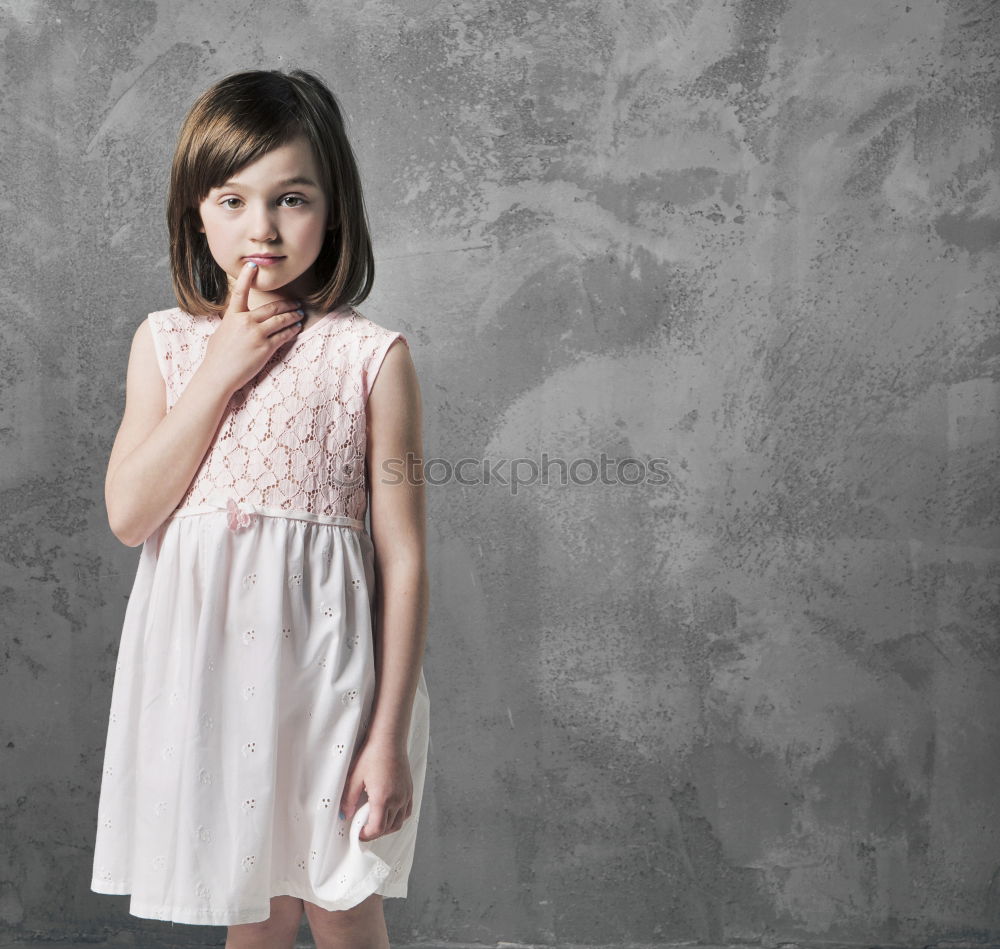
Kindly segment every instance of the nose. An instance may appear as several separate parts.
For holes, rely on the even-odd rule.
[[[277,229],[271,208],[264,202],[256,202],[250,207],[249,232],[250,239],[256,241],[274,241],[277,237]]]

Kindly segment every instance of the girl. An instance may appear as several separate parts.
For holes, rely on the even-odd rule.
[[[319,78],[307,72],[251,71],[228,76],[200,96],[184,122],[173,163],[167,209],[173,284],[180,307],[151,313],[135,332],[128,366],[125,413],[107,466],[106,501],[111,529],[125,545],[143,545],[123,627],[110,710],[91,887],[96,893],[131,894],[130,913],[147,918],[229,926],[226,947],[292,947],[305,911],[317,946],[387,947],[382,898],[406,896],[426,768],[429,702],[422,668],[427,606],[420,391],[405,337],[368,320],[352,307],[366,298],[373,281],[373,258],[359,176],[336,99]]]

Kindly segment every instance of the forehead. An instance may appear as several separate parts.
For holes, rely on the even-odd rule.
[[[304,186],[310,183],[320,187],[320,170],[311,146],[305,137],[299,136],[275,148],[231,174],[225,182],[212,190],[217,190],[227,186],[238,185],[243,187],[260,189],[293,183]]]

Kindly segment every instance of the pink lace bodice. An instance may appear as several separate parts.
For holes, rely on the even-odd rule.
[[[233,393],[213,442],[176,510],[233,500],[242,505],[329,517],[349,517],[363,522],[367,508],[365,463],[367,398],[386,352],[397,338],[408,344],[403,334],[379,326],[348,306],[317,319],[289,343],[280,347],[252,380]],[[160,369],[166,384],[168,412],[173,406],[205,356],[208,339],[223,317],[194,316],[175,308],[148,314]]]

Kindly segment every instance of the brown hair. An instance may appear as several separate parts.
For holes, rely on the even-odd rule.
[[[227,275],[212,258],[205,235],[198,231],[200,201],[240,169],[300,135],[306,137],[312,148],[320,170],[321,184],[328,200],[332,228],[328,230],[314,268],[319,288],[304,301],[325,312],[363,301],[369,294],[374,278],[374,262],[369,227],[356,160],[346,134],[339,102],[320,77],[306,70],[295,70],[288,74],[277,71],[244,71],[227,76],[205,91],[195,102],[182,125],[172,165],[167,206],[172,283],[180,307],[191,314],[223,312],[228,291]]]

